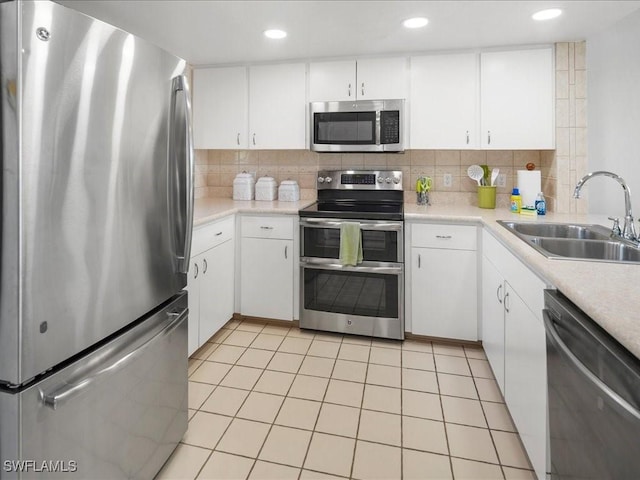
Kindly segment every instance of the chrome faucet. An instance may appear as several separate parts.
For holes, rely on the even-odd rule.
[[[595,171],[588,174],[581,178],[577,184],[574,191],[573,198],[580,199],[580,190],[588,180],[596,176],[606,176],[615,179],[622,186],[625,197],[625,215],[623,228],[621,234],[623,238],[636,242],[639,240],[638,236],[635,229],[630,196],[630,190],[624,179],[618,175],[614,173],[606,171]],[[620,235],[620,230],[618,226],[617,230],[617,234]],[[614,233],[616,228],[617,221],[614,225]]]

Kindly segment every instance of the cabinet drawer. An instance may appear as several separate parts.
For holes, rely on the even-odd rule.
[[[470,225],[448,225],[426,224],[412,224],[411,247],[421,247],[451,249],[462,250],[476,250],[477,246],[477,227]]]
[[[234,234],[234,216],[230,216],[218,221],[200,226],[193,230],[192,248],[191,255],[195,256],[228,240],[233,238]]]
[[[241,236],[244,238],[259,238],[282,239],[293,239],[294,227],[294,219],[290,216],[247,216],[241,218]]]

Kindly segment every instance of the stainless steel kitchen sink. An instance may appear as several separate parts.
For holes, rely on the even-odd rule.
[[[640,263],[640,247],[636,244],[627,240],[611,235],[611,231],[602,225],[589,225],[554,223],[537,223],[497,221],[516,236],[530,245],[548,258],[629,263]]]

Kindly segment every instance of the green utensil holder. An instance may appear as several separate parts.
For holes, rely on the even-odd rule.
[[[478,207],[481,208],[491,209],[495,209],[496,205],[496,186],[478,186]]]

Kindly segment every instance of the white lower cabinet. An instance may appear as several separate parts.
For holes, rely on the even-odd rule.
[[[482,291],[482,338],[484,348],[518,432],[538,478],[545,479],[547,467],[547,407],[546,342],[542,318],[544,282],[514,256],[488,232],[483,231]]]
[[[461,340],[478,340],[477,281],[477,227],[469,225],[453,225],[419,224],[411,224],[410,245],[410,281],[408,285],[410,289],[411,315],[411,332],[415,334]]]

